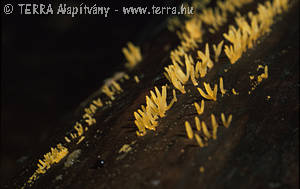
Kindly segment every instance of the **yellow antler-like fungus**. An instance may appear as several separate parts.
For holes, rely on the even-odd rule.
[[[198,88],[197,88],[199,92],[201,95],[202,96],[207,99],[209,100],[213,100],[216,101],[217,99],[217,92],[218,88],[216,83],[214,86],[214,90],[211,89],[210,85],[204,82],[204,86],[208,94],[205,94],[202,89]]]
[[[225,128],[228,128],[229,127],[232,120],[232,114],[230,114],[227,120],[227,122],[224,114],[225,113],[221,113],[221,116],[222,122]]]
[[[214,43],[213,47],[215,54],[215,62],[218,62],[220,54],[221,54],[222,48],[224,41],[223,40],[216,46]]]
[[[140,48],[136,46],[135,46],[130,42],[128,42],[127,45],[128,45],[128,49],[124,47],[123,49],[122,47],[122,51],[127,61],[128,62],[124,65],[129,69],[133,69],[138,63],[142,61],[142,56],[140,50]]]
[[[199,115],[200,115],[204,112],[204,108],[205,104],[204,105],[204,100],[201,100],[201,108],[197,102],[194,103],[194,105],[198,114]]]

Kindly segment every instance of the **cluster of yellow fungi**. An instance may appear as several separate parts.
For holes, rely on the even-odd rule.
[[[197,115],[196,117],[195,115],[195,119],[196,130],[195,134],[189,122],[187,121],[185,121],[185,127],[188,139],[192,140],[195,136],[196,143],[197,142],[200,147],[203,147],[208,145],[206,141],[207,141],[212,138],[214,140],[218,139],[217,138],[217,131],[219,126],[214,114],[211,114],[211,129],[209,129],[204,121],[200,121],[200,120]],[[231,113],[226,121],[226,119],[224,113],[221,114],[221,119],[223,124],[225,128],[228,128],[232,120],[232,117]]]
[[[209,70],[213,68],[214,64],[211,58],[208,42],[205,45],[205,53],[196,48],[202,43],[205,31],[203,26],[207,26],[209,33],[216,33],[227,21],[228,13],[234,14],[241,7],[254,1],[252,0],[218,0],[214,9],[205,7],[210,2],[207,0],[202,4],[192,2],[199,10],[181,25],[178,19],[173,21],[178,29],[177,34],[181,41],[179,46],[170,52],[170,56],[172,64],[164,68],[164,74],[173,86],[183,94],[186,94],[185,85],[190,79],[194,86],[198,86],[199,79],[204,78]],[[224,52],[231,64],[235,64],[246,50],[253,47],[258,38],[271,31],[271,26],[274,22],[274,17],[288,10],[288,0],[275,0],[271,1],[267,1],[263,4],[258,3],[257,14],[250,12],[245,16],[241,16],[238,12],[235,20],[236,26],[229,26],[228,32],[223,34],[224,40],[221,40],[217,45],[213,44],[214,56],[215,63],[218,62],[224,44]],[[158,125],[158,118],[166,117],[166,111],[170,109],[177,100],[175,91],[173,88],[173,98],[169,104],[167,104],[167,87],[165,84],[160,92],[156,86],[154,92],[150,89],[150,97],[146,95],[146,106],[142,105],[134,114],[135,120],[134,122],[138,129],[136,134],[143,137],[146,133],[146,129],[155,130]],[[84,113],[82,117],[83,123],[77,121],[74,126],[75,132],[64,138],[67,143],[75,141],[77,145],[85,139],[84,132],[88,131],[88,127],[93,125],[97,122],[94,117],[97,110],[105,104],[111,104],[116,97],[116,94],[120,94],[123,90],[118,82],[122,82],[124,77],[128,81],[129,77],[125,72],[121,72],[106,80],[100,91],[107,96],[110,100],[104,102],[99,98],[95,99],[84,109]],[[207,127],[206,123],[195,116],[195,123],[197,132],[194,132],[189,122],[185,121],[185,126],[188,138],[192,139],[194,138],[200,147],[206,146],[209,139],[217,140],[217,130],[219,126],[213,113],[211,116],[211,128]],[[51,151],[45,154],[43,160],[39,159],[38,167],[22,188],[30,186],[38,179],[40,174],[44,174],[52,165],[59,162],[68,155],[69,151],[67,147],[59,143],[56,148],[51,148]],[[127,48],[123,47],[122,51],[127,61],[125,67],[131,70],[142,60],[140,48],[129,42]],[[197,88],[201,96],[206,99],[216,101],[217,97],[218,85],[214,84],[213,90],[209,83],[203,82],[206,93],[200,88]],[[231,113],[226,120],[224,113],[221,113],[221,121],[225,128],[228,128],[232,120]],[[260,75],[256,77],[259,84],[263,79],[268,79],[268,66],[264,66],[264,72]],[[201,100],[201,106],[196,102],[194,103],[198,116],[204,113],[204,100]],[[220,77],[219,86],[222,96],[227,92],[224,88],[223,79],[224,78]],[[194,60],[188,53],[192,50],[197,50],[197,60]],[[135,75],[134,79],[136,83],[140,82],[139,77]],[[231,92],[236,95],[238,94],[233,87]],[[250,76],[251,81],[255,76]]]

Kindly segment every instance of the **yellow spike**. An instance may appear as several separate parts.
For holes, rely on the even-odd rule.
[[[130,78],[128,74],[124,74],[124,78],[127,80],[131,79]]]
[[[137,84],[138,83],[140,82],[140,81],[138,77],[138,76],[135,75],[134,78]]]
[[[210,134],[204,121],[202,121],[202,129],[205,136],[209,139],[211,138],[211,134]]]
[[[206,94],[201,90],[203,89],[197,88],[199,92],[203,97],[207,99],[216,101],[217,99],[217,89],[218,89],[216,84],[215,84],[213,92],[212,90],[209,84],[208,84],[204,82],[204,86],[208,94]]]
[[[70,135],[72,139],[78,138],[77,137],[77,135],[72,133]]]
[[[185,121],[185,126],[188,138],[191,139],[193,139],[193,132],[191,127],[188,121]]]
[[[92,114],[92,111],[88,108],[84,108],[84,111],[88,114]]]
[[[213,132],[212,130],[213,134],[213,139],[216,140],[217,138],[217,134],[218,124],[214,115],[215,114],[211,114],[211,118],[212,126]]]
[[[224,113],[221,113],[221,116],[222,122],[225,128],[228,128],[230,126],[232,119],[232,114],[230,114],[227,121],[226,120]]]
[[[122,92],[123,91],[119,84],[115,81],[113,79],[112,84],[117,90],[117,91]]]
[[[195,138],[198,144],[201,148],[205,146],[202,141],[201,137],[196,133],[195,134]]]
[[[128,62],[124,65],[129,69],[133,69],[142,59],[142,56],[140,50],[140,48],[136,46],[135,46],[130,42],[128,42],[127,45],[128,45],[128,49],[124,47],[123,49],[122,47],[122,51],[127,61]]]
[[[236,89],[232,88],[232,93],[235,95],[239,95],[239,93],[234,90]]]
[[[224,78],[220,77],[220,83],[219,87],[220,85],[220,90],[222,94],[222,96],[226,93],[226,89],[225,91],[223,83],[223,79]]]
[[[204,112],[204,100],[201,100],[201,108],[197,102],[194,103],[194,105],[199,116],[200,115]]]
[[[83,118],[88,118],[85,120],[86,124],[87,122],[89,126],[90,126],[96,123],[96,119],[91,116],[91,115],[86,113],[86,114],[83,115]]]
[[[78,136],[81,136],[83,133],[83,128],[81,124],[77,122],[76,123],[74,127],[74,128],[77,132]]]
[[[114,100],[115,99],[114,94],[114,92],[110,90],[108,86],[106,85],[104,85],[101,89],[101,91],[105,94],[112,100]]]
[[[89,108],[93,114],[94,113],[95,113],[98,108],[94,105],[92,104],[91,103]]]
[[[221,54],[222,48],[224,41],[223,40],[216,46],[217,45],[213,45],[214,52],[215,54],[215,62],[218,62],[220,54]]]
[[[78,144],[82,142],[85,138],[85,136],[82,136],[78,141],[76,144]]]
[[[93,102],[96,106],[101,107],[103,106],[103,104],[100,98],[95,99],[97,100],[93,100]]]
[[[199,119],[196,115],[195,117],[195,123],[197,130],[197,131],[201,131],[201,124]]]
[[[65,141],[69,143],[72,141],[69,139],[69,138],[65,136]]]
[[[212,100],[212,97],[206,94],[201,90],[203,89],[198,88],[197,89],[201,95],[203,97],[209,100]]]

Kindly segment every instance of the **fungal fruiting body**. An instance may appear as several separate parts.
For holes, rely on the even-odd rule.
[[[214,115],[215,114],[211,114],[211,120],[212,126],[213,132],[212,130],[213,134],[213,139],[216,140],[217,138],[217,134],[218,124]]]
[[[200,136],[196,133],[195,134],[195,138],[198,144],[201,148],[205,146]]]
[[[226,121],[226,119],[224,113],[221,113],[221,119],[223,124],[225,128],[228,128],[230,126],[232,119],[232,115],[231,113]]]
[[[137,135],[140,136],[144,136],[146,133],[146,128],[152,130],[156,130],[155,128],[158,124],[156,120],[157,120],[159,115],[160,118],[164,117],[167,110],[171,108],[173,104],[177,101],[176,94],[175,90],[173,90],[173,98],[168,106],[166,101],[167,95],[166,85],[162,87],[162,91],[161,94],[157,87],[155,87],[155,94],[151,89],[150,91],[151,97],[146,96],[146,107],[142,106],[142,110],[138,108],[137,112],[134,112],[135,122],[136,126],[138,127],[138,131],[136,131]]]
[[[193,139],[194,134],[189,122],[187,120],[185,123],[186,132],[189,139]]]
[[[205,55],[202,51],[198,50],[197,53],[200,60],[207,65],[207,67],[211,69],[213,66],[214,65],[211,59],[210,58],[210,54],[209,47],[208,43],[206,43],[205,48]]]
[[[204,134],[207,138],[208,139],[212,138],[211,137],[211,134],[210,134],[204,121],[202,121],[202,130]]]
[[[207,94],[205,94],[205,93],[201,88],[197,88],[202,97],[207,98],[205,99],[216,101],[217,99],[217,92],[218,88],[216,83],[214,86],[214,90],[211,89],[210,85],[204,82],[203,84],[204,84],[205,89],[207,92]]]
[[[176,62],[175,60],[174,60],[172,65],[168,65],[170,66],[164,68],[166,72],[164,74],[167,78],[173,85],[173,86],[184,94],[186,93],[185,89],[184,88],[184,84],[186,84],[190,77],[194,86],[197,86],[198,84],[196,80],[196,75],[194,67],[194,62],[191,56],[189,54],[189,56],[185,54],[185,64],[186,70],[185,74],[184,72],[179,64],[181,64],[181,61]]]
[[[202,41],[202,37],[203,33],[202,28],[202,24],[201,20],[197,19],[197,17],[195,17],[185,22],[185,28],[191,38],[195,40],[197,42],[201,43]]]
[[[182,31],[177,33],[181,40],[180,45],[170,52],[170,57],[173,64],[166,67],[164,74],[168,80],[172,83],[175,89],[179,90],[182,94],[186,93],[184,86],[190,79],[195,87],[198,84],[196,79],[205,77],[208,70],[212,69],[214,64],[210,57],[209,44],[205,43],[205,52],[195,48],[203,41],[203,35],[206,27],[210,33],[216,33],[222,25],[227,22],[227,12],[233,13],[244,5],[254,0],[225,0],[223,1],[217,1],[217,8],[213,9],[211,8],[202,10],[202,12],[187,20],[183,23]],[[249,48],[253,48],[259,37],[271,31],[271,26],[274,22],[274,17],[279,14],[288,10],[288,0],[272,0],[258,5],[256,14],[249,12],[248,17],[237,14],[235,21],[237,26],[230,26],[227,33],[223,34],[224,39],[217,46],[213,44],[214,56],[214,61],[217,63],[222,52],[222,47],[225,42],[224,51],[231,64],[235,64]],[[124,71],[105,81],[105,83],[100,89],[110,100],[102,102],[101,98],[95,99],[92,103],[85,107],[81,122],[76,122],[74,128],[76,132],[64,137],[66,143],[76,142],[77,145],[85,139],[84,133],[88,128],[96,123],[95,114],[97,110],[105,104],[110,105],[123,90],[118,82],[119,78],[122,83],[124,77],[127,81],[129,77]],[[150,97],[146,96],[146,105],[134,112],[135,124],[138,128],[137,135],[142,136],[146,134],[146,129],[155,130],[158,125],[158,118],[166,117],[166,111],[170,109],[177,100],[175,91],[173,88],[173,98],[168,106],[166,99],[166,86],[163,86],[161,93],[155,86],[155,92],[150,91]],[[59,143],[56,148],[51,148],[51,151],[44,155],[44,159],[39,161],[37,170],[32,175],[27,182],[30,186],[38,178],[40,174],[44,174],[52,165],[61,161],[68,153],[68,148]],[[194,133],[188,121],[185,122],[186,131],[189,139],[195,139],[200,147],[206,146],[198,132],[204,135],[204,140],[213,139],[217,139],[217,132],[218,124],[214,114],[211,114],[212,134],[209,131],[204,121],[200,122],[199,118],[195,116],[195,123],[198,133]],[[129,69],[133,69],[142,59],[140,48],[135,46],[129,42],[128,47],[122,49],[127,61],[125,66]],[[203,83],[207,94],[198,88],[199,93],[206,99],[216,101],[218,87],[215,83],[213,91],[208,83]],[[231,113],[226,120],[224,113],[221,113],[221,119],[224,127],[228,128],[232,120]],[[264,79],[268,79],[268,66],[265,66],[262,74],[257,77],[258,84]],[[201,100],[201,107],[195,102],[195,107],[199,115],[203,113],[204,109],[204,100]],[[195,64],[192,56],[186,53],[192,50],[197,50],[198,59]],[[226,92],[223,85],[223,79],[221,76],[220,81],[220,90],[223,96]],[[138,76],[133,79],[138,83],[139,81]],[[231,93],[238,94],[233,88]],[[249,76],[252,81],[254,76]]]
[[[263,73],[257,77],[257,79],[258,83],[262,82],[263,79],[267,79],[268,77],[268,68],[267,64],[264,68],[264,73]]]
[[[138,77],[138,75],[137,77],[135,74],[134,79],[136,82],[137,83],[141,82],[140,81]]]
[[[196,115],[195,117],[195,123],[197,130],[197,131],[201,131],[201,124],[199,119]]]
[[[42,161],[40,158],[38,165],[37,163],[38,168],[28,180],[27,182],[30,186],[36,179],[38,179],[40,174],[42,174],[46,173],[47,170],[51,168],[52,165],[59,162],[69,153],[67,148],[63,146],[63,145],[59,143],[56,148],[52,148],[51,146],[51,151],[44,155],[44,159]],[[23,187],[24,188],[25,184]]]
[[[204,100],[201,100],[201,108],[197,102],[194,103],[194,105],[198,114],[199,115],[200,115],[204,112],[204,108],[205,104],[204,105]]]
[[[270,28],[274,21],[273,20],[276,15],[282,13],[282,11],[286,11],[288,8],[288,1],[286,0],[280,1],[282,0],[274,0],[273,3],[267,0],[264,4],[259,4],[257,9],[258,13],[254,15],[251,11],[248,15],[249,19],[250,19],[250,23],[247,22],[245,18],[241,17],[240,15],[236,18],[236,22],[238,26],[238,28],[231,26],[227,34],[223,34],[224,38],[232,44],[231,46],[225,45],[225,52],[231,63],[232,64],[236,63],[237,60],[241,57],[243,52],[247,51],[247,47],[252,48],[254,43],[258,38],[266,33],[270,32],[271,30]]]
[[[138,63],[142,61],[142,57],[141,53],[140,48],[134,45],[130,42],[127,43],[128,47],[128,48],[123,47],[122,51],[127,61],[128,62],[124,65],[129,69],[133,69]]]
[[[215,60],[214,58],[215,62],[218,62],[220,54],[221,54],[222,48],[224,41],[223,40],[216,46],[214,43],[213,47],[215,54]]]
[[[232,93],[235,95],[239,95],[239,93],[234,90],[236,89],[232,88]]]

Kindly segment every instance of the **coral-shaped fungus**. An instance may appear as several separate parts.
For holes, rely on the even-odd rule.
[[[141,53],[140,48],[134,45],[130,42],[128,42],[127,45],[128,45],[128,49],[124,47],[123,49],[122,47],[122,51],[127,61],[128,62],[124,65],[129,69],[133,69],[138,63],[142,61],[142,57]]]
[[[137,110],[137,112],[134,112],[135,119],[135,123],[138,128],[138,131],[136,132],[138,136],[144,136],[146,133],[146,128],[152,130],[156,130],[158,116],[162,118],[163,117],[165,116],[165,112],[172,107],[173,104],[177,101],[176,94],[175,90],[173,90],[173,98],[168,106],[166,101],[167,95],[166,86],[162,86],[162,92],[161,94],[157,87],[155,87],[155,94],[151,89],[150,91],[151,97],[146,96],[146,107],[142,106],[142,108]]]
[[[200,115],[204,112],[204,108],[205,104],[204,105],[204,100],[201,100],[201,108],[197,102],[194,103],[194,105],[198,114],[199,115]]]
[[[205,94],[203,90],[201,88],[197,88],[202,97],[207,98],[205,99],[216,101],[217,99],[217,92],[218,88],[216,83],[214,86],[214,90],[211,89],[210,85],[204,82],[203,84],[204,84],[205,89],[207,92],[207,94]]]
[[[223,124],[225,128],[228,128],[229,127],[232,120],[232,115],[231,113],[226,121],[226,119],[224,113],[221,113],[221,119]]]

